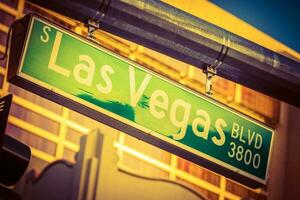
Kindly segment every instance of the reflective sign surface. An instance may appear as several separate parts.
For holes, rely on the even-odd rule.
[[[142,67],[61,28],[37,18],[32,19],[18,75],[24,79],[50,91],[70,99],[120,122],[128,125],[143,132],[145,138],[152,137],[173,145],[192,155],[196,155],[218,165],[264,184],[266,183],[269,158],[272,140],[273,131],[261,124],[202,95],[196,93],[186,88]],[[114,122],[108,122],[109,125],[127,132],[118,126],[114,126]],[[59,102],[63,105],[68,106],[67,102]]]

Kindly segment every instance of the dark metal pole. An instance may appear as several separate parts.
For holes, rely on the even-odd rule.
[[[152,0],[66,0],[50,0],[46,1],[42,0],[28,0],[31,2],[41,6],[52,10],[77,20],[84,22],[88,19],[94,19],[100,21],[100,28],[104,30],[132,41],[202,69],[215,63],[217,58],[223,63],[218,68],[218,75],[263,93],[297,106],[300,106],[300,63],[296,61],[281,55],[243,38],[182,11],[160,1]]]
[[[27,168],[30,161],[31,156],[31,152],[30,148],[26,145],[5,134],[6,125],[12,100],[12,95],[10,94],[0,99],[0,183],[6,186],[10,186],[15,184],[22,176]],[[10,193],[2,187],[0,189],[0,200],[3,195],[9,197]],[[17,199],[12,197],[11,197],[11,199]],[[2,198],[5,199],[7,198]]]

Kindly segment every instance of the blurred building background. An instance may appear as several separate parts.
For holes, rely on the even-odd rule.
[[[34,169],[39,173],[50,163],[59,159],[64,159],[74,162],[75,153],[79,151],[79,144],[80,136],[87,134],[93,129],[105,126],[73,111],[10,84],[6,82],[7,60],[0,62],[0,96],[10,93],[14,94],[13,104],[9,118],[9,123],[7,129],[8,134],[30,146],[32,153],[32,159],[28,170]],[[257,190],[253,190],[234,182],[183,159],[119,132],[118,149],[122,164],[143,175],[153,177],[169,179],[183,183],[197,191],[208,199],[217,200],[248,198],[263,200],[269,198],[270,186]],[[96,40],[103,46],[140,64],[181,83],[198,92],[203,93],[205,88],[205,75],[201,70],[171,58],[99,30],[96,34]],[[280,125],[286,106],[274,99],[216,76],[213,84],[214,98],[276,129],[275,134],[286,129]],[[25,3],[25,0],[0,0],[0,54],[3,55],[5,48],[7,35],[10,24],[16,19],[30,12],[38,13],[81,35],[86,35],[86,28],[80,23],[50,11]],[[167,0],[166,2],[179,6],[193,14],[204,16],[208,20],[230,30],[236,22],[242,24],[236,27],[236,33],[247,38],[247,31],[251,31],[256,34],[248,34],[251,41],[260,40],[263,45],[273,50],[283,45],[231,15],[227,13],[226,17],[231,20],[229,25],[219,15],[223,11],[207,1],[198,1],[207,7],[201,13],[193,8],[192,4],[182,1],[175,1]],[[293,51],[286,48],[289,55],[296,55]],[[281,170],[271,167],[274,173]],[[272,155],[285,156],[276,152]],[[214,12],[214,17],[210,14]],[[278,174],[278,178],[283,175]],[[272,165],[274,165],[273,157]]]

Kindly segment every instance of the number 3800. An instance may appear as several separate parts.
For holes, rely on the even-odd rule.
[[[239,145],[238,146],[233,142],[231,142],[230,145],[231,148],[229,152],[228,150],[228,155],[230,158],[234,158],[238,161],[243,162],[247,165],[251,165],[256,169],[258,169],[260,165],[261,159],[260,155],[257,153],[256,153],[253,155],[252,151],[249,149],[244,149],[244,147]]]

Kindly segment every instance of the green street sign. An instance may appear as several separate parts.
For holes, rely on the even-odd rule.
[[[36,16],[27,17],[23,20],[28,22],[28,27],[22,52],[19,57],[11,59],[9,66],[13,72],[15,67],[15,72],[10,75],[10,82],[70,108],[113,127],[208,168],[251,187],[266,185],[269,160],[273,135],[273,130],[256,121],[205,96],[188,89],[183,86],[107,50],[92,42],[61,27]],[[16,43],[22,34],[16,30],[12,41]],[[12,44],[11,58],[18,48],[17,44]]]

